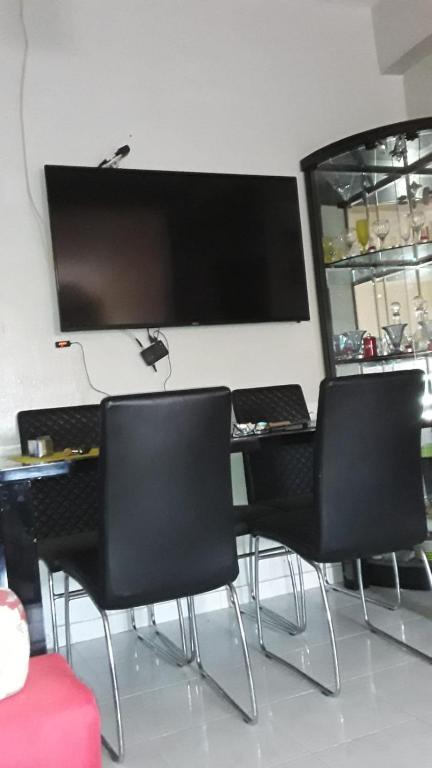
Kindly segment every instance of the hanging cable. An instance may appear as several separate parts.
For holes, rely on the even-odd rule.
[[[47,242],[44,221],[35,201],[31,186],[30,179],[28,161],[24,108],[24,100],[28,58],[29,46],[29,41],[25,18],[24,4],[24,0],[19,0],[19,16],[22,29],[24,43],[24,47],[20,79],[19,98],[19,113],[20,131],[24,169],[26,190],[29,201],[34,215],[37,220],[45,252],[46,253]]]
[[[86,377],[89,385],[92,390],[102,395],[110,397],[110,394],[94,386],[90,377],[87,365],[84,347],[79,341],[72,341],[70,346],[75,345],[80,347]]]
[[[162,337],[163,342],[164,342],[168,352],[168,359],[169,369],[168,374],[163,382],[162,386],[164,391],[166,391],[166,386],[168,381],[171,377],[173,372],[172,367],[169,344],[168,340],[165,334],[159,328],[154,332],[156,340],[160,338],[158,337]]]
[[[128,329],[123,329],[123,333],[124,333],[142,349],[144,349],[144,346],[138,337]]]

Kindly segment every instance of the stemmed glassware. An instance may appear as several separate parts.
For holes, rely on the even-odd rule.
[[[358,240],[362,248],[362,252],[365,253],[368,245],[369,239],[369,226],[368,219],[367,218],[363,219],[358,219],[356,222],[356,232]]]
[[[395,301],[390,304],[393,323],[383,327],[392,348],[395,353],[401,352],[401,347],[404,333],[407,323],[401,323],[400,312],[401,306],[399,302]]]
[[[352,248],[355,243],[357,238],[356,236],[356,232],[353,228],[349,228],[345,231],[343,236],[347,251],[347,256],[351,255]]]
[[[410,220],[415,242],[418,243],[420,240],[420,236],[422,228],[425,222],[425,217],[423,212],[419,210],[415,210],[411,213]]]
[[[406,213],[401,217],[400,222],[400,235],[406,246],[411,238],[411,219],[410,214]]]
[[[379,238],[380,242],[380,248],[383,249],[385,240],[390,230],[390,223],[388,219],[378,219],[372,223],[372,228],[375,235]]]

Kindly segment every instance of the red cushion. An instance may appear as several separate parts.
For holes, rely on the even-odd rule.
[[[76,677],[63,657],[57,654],[50,654],[31,658],[28,677],[24,688],[17,694],[0,702],[0,768],[101,768],[100,716],[93,693]]]

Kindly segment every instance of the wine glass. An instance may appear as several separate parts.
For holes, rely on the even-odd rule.
[[[379,238],[380,242],[380,248],[383,249],[385,240],[390,230],[390,223],[388,219],[378,219],[372,223],[372,228],[375,235]]]
[[[369,240],[369,226],[368,219],[358,219],[356,223],[356,231],[357,237],[359,242],[362,247],[362,252],[365,254]]]
[[[415,242],[417,243],[420,241],[420,237],[421,231],[425,221],[424,212],[415,210],[411,213],[410,220]]]
[[[411,219],[409,214],[404,214],[400,221],[400,234],[402,239],[406,245],[409,241],[411,236]]]
[[[352,228],[348,228],[343,235],[347,251],[347,256],[351,255],[352,248],[355,243],[357,238],[356,235],[356,231]]]

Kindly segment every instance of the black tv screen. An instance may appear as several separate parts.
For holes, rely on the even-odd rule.
[[[75,167],[47,165],[45,169],[53,248],[56,272],[61,330],[68,331],[205,324],[308,320],[309,316],[296,178],[286,177]]]

